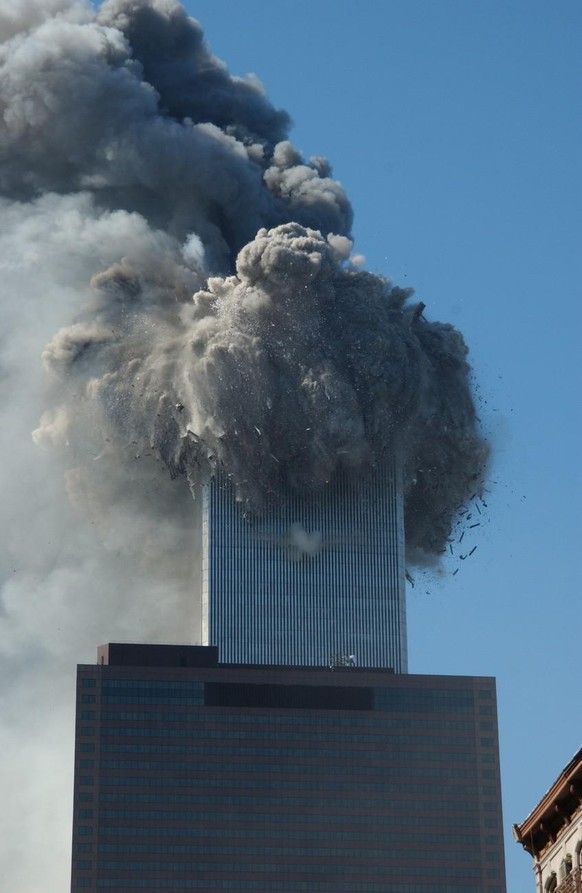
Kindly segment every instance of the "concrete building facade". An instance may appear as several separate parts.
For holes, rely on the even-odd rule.
[[[533,859],[536,893],[582,893],[582,749],[580,749],[560,774],[553,784],[522,824],[513,826],[514,839],[523,846]]]
[[[385,669],[221,665],[216,648],[168,646],[110,645],[99,648],[97,664],[78,667],[72,892],[146,893],[153,891],[267,891],[352,893],[505,893],[495,687],[493,678],[399,675]]]

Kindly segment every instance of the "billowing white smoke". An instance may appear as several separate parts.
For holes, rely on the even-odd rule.
[[[113,639],[170,640],[189,636],[189,477],[217,466],[229,473],[240,497],[258,511],[283,481],[303,490],[322,487],[338,468],[358,468],[396,450],[404,467],[409,553],[438,555],[458,507],[477,489],[487,451],[476,430],[463,339],[449,326],[427,322],[408,294],[350,264],[352,208],[324,158],[303,159],[288,140],[289,116],[273,108],[257,80],[235,78],[207,51],[200,28],[174,0],[108,0],[97,13],[82,0],[0,0],[0,262],[1,266],[0,433],[2,454],[0,650],[3,662],[0,698],[3,803],[0,851],[3,889],[20,893],[57,892],[68,884],[72,668],[79,659],[93,660],[96,643]],[[304,556],[320,547],[297,530],[288,545]]]

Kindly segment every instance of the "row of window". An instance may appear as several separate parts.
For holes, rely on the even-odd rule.
[[[260,891],[287,891],[287,893],[298,893],[304,891],[314,893],[386,893],[386,884],[353,880],[345,883],[341,882],[279,880],[257,880],[248,881],[242,878],[230,879],[203,879],[191,878],[179,879],[157,878],[98,878],[97,887],[101,889],[108,889],[113,893],[127,893],[127,889],[144,888],[150,889],[203,890],[224,890],[239,891],[243,890]],[[390,893],[459,893],[460,887],[436,883],[411,884],[390,882]],[[485,893],[480,884],[476,886],[463,885],[463,893]],[[91,878],[81,878],[76,881],[76,888],[85,888],[93,885]],[[500,886],[488,886],[486,893],[502,893]]]
[[[457,690],[424,689],[372,688],[374,710],[397,712],[470,714],[474,712],[474,694],[472,690],[461,689]],[[198,703],[203,704],[205,695],[205,683],[199,681],[175,680],[117,679],[105,678],[102,683],[102,695],[116,697],[118,693],[131,699],[137,695],[145,698],[162,696],[197,699]],[[493,715],[492,706],[480,704],[479,715]],[[278,686],[283,696],[289,694],[289,686]],[[94,686],[95,680],[84,679],[83,684]],[[315,698],[320,690],[315,685],[312,693]],[[261,707],[260,698],[254,706]],[[259,695],[258,689],[262,686],[253,686]],[[237,684],[231,684],[231,688],[235,689]]]
[[[325,813],[322,819],[322,814],[263,813],[246,811],[236,812],[222,810],[218,812],[208,812],[198,811],[190,816],[183,813],[177,814],[177,820],[204,823],[210,828],[212,823],[242,823],[250,826],[251,823],[271,825],[275,818],[279,824],[286,823],[300,826],[324,823],[328,825],[344,824],[350,826],[364,825],[409,826],[426,826],[427,817],[424,813],[416,817],[411,814],[403,815],[365,815]],[[133,835],[137,833],[136,827],[116,827],[104,825],[99,828],[100,836],[116,836]],[[190,835],[195,829],[178,827],[166,829],[162,826],[155,829],[161,836],[167,835],[176,837]],[[174,818],[166,812],[151,810],[141,818],[145,821],[159,822]],[[439,816],[439,825],[457,827],[459,822],[457,815],[447,816],[442,812]],[[463,827],[469,830],[478,830],[478,815],[465,815],[463,819]],[[77,828],[79,836],[93,836],[93,827],[81,825]],[[121,810],[111,817],[126,820],[131,817],[124,815]],[[497,820],[494,825],[488,825],[485,819],[485,827],[497,828]],[[131,820],[136,821],[141,817],[135,814]]]
[[[424,844],[473,847],[478,846],[480,838],[477,833],[470,834],[452,829],[448,832],[428,831],[422,829],[410,831],[342,831],[335,829],[331,831],[323,831],[312,828],[277,828],[272,824],[267,828],[241,828],[217,829],[212,827],[179,829],[179,834],[174,833],[176,829],[169,829],[167,834],[160,834],[158,829],[148,826],[123,829],[131,833],[119,835],[116,828],[108,829],[107,834],[114,837],[122,836],[127,837],[133,836],[146,839],[150,837],[184,837],[194,840],[204,839],[219,840],[253,840],[258,837],[261,841],[278,840],[305,840],[307,835],[310,841],[316,840],[335,841],[342,840],[351,841],[364,840],[368,843],[389,843],[404,847],[415,848]],[[121,843],[99,843],[98,849],[100,853],[124,853],[128,852],[145,853],[189,852],[189,844],[135,843],[125,840]],[[92,853],[94,844],[85,842],[78,842],[75,848],[77,853]],[[489,834],[484,841],[490,846],[496,846],[499,842],[499,834]]]
[[[271,863],[262,861],[244,862],[234,862],[229,860],[228,866],[223,866],[220,862],[190,861],[186,862],[148,861],[133,861],[98,860],[98,871],[125,871],[134,873],[143,871],[178,872],[214,872],[221,869],[230,872],[260,874],[274,873],[278,875],[309,874],[330,874],[330,864],[311,864],[298,862],[286,864],[277,862]],[[340,875],[379,875],[394,874],[394,870],[388,866],[365,864],[342,864],[336,867]],[[469,865],[463,866],[457,865],[453,866],[447,865],[447,873],[450,877],[477,878],[482,876],[481,868]]]
[[[417,847],[424,843],[440,847],[461,844],[467,847],[477,846],[480,838],[475,834],[460,832],[453,828],[445,832],[429,831],[415,828],[413,832],[390,831],[341,831],[336,829],[329,831],[309,829],[308,834],[310,840],[379,841],[383,843],[397,843],[401,846]],[[262,841],[280,839],[305,839],[306,833],[305,829],[278,829],[271,824],[268,828],[244,828],[214,829],[214,833],[205,827],[199,828],[160,828],[149,826],[135,826],[105,827],[102,831],[103,836],[142,837],[177,837],[219,839],[253,839],[259,836]],[[157,846],[167,846],[144,844],[129,844],[125,842],[121,844],[100,843],[99,852],[124,852],[134,847],[141,852],[144,846],[148,852],[158,852]],[[94,846],[90,843],[78,843],[76,847],[77,852],[91,853]],[[499,834],[490,834],[485,836],[486,845],[497,846],[499,842]]]
[[[473,692],[469,690],[453,690],[425,689],[416,690],[377,688],[374,692],[374,699],[375,709],[397,712],[431,713],[472,714],[474,710],[474,699]],[[492,709],[481,706],[479,712]]]
[[[239,761],[231,763],[221,760],[205,762],[199,760],[188,763],[179,762],[172,760],[101,760],[101,769],[135,769],[147,772],[167,772],[171,771],[189,773],[195,771],[199,773],[212,772],[241,772],[248,773],[255,772],[262,776],[270,773],[283,774],[287,773],[307,775],[335,775],[378,776],[382,778],[386,776],[385,766],[355,766],[351,763],[306,763],[286,765],[284,761],[277,763],[254,763]],[[129,776],[125,776],[126,780],[122,784],[138,784]],[[110,784],[117,784],[120,780],[113,778]],[[416,759],[421,760],[422,756],[418,755]]]
[[[391,815],[360,815],[328,813],[324,816],[311,814],[297,815],[271,812],[267,813],[231,812],[205,812],[199,810],[190,816],[182,814],[176,816],[177,821],[205,823],[197,827],[165,827],[159,824],[160,820],[144,816],[143,821],[157,821],[158,825],[134,825],[130,827],[123,825],[102,826],[99,830],[100,839],[108,837],[195,837],[200,833],[215,835],[220,832],[230,835],[231,829],[227,824],[234,822],[250,828],[252,824],[272,826],[274,816],[278,825],[286,824],[299,826],[293,830],[305,832],[304,825],[321,825],[323,820],[328,825],[346,825],[350,829],[360,825],[381,826],[426,827],[426,815],[416,816],[409,815],[404,818]],[[479,824],[477,814],[464,814],[463,819],[463,828],[477,832]],[[439,825],[444,828],[448,827],[457,828],[459,824],[458,817],[439,816]],[[93,833],[93,826],[80,824],[78,832],[81,837],[91,837]]]
[[[110,689],[135,690],[143,689],[148,690],[160,690],[175,689],[179,691],[187,691],[193,694],[197,694],[203,697],[205,688],[205,682],[186,680],[175,680],[117,679],[107,678],[102,683],[102,693]]]
[[[413,744],[419,744],[418,739],[413,739],[408,747],[395,745],[391,742],[380,748],[359,748],[351,750],[347,748],[301,747],[270,746],[266,744],[258,743],[254,745],[222,746],[220,742],[213,743],[155,744],[127,743],[103,743],[100,748],[101,754],[152,754],[156,755],[169,754],[181,755],[230,756],[244,755],[325,759],[359,759],[363,761],[400,759],[404,753],[407,760],[429,760],[433,761],[452,760],[463,762],[474,762],[476,758],[475,751],[437,751],[416,746],[413,750]]]
[[[302,806],[320,810],[345,808],[351,810],[362,809],[362,797],[357,793],[352,797],[341,797],[327,798],[323,804],[320,797],[305,797],[284,795],[277,791],[262,796],[227,793],[223,795],[199,794],[196,800],[196,805],[208,804],[217,805],[254,805],[266,808],[290,808]],[[414,799],[390,797],[377,799],[373,798],[366,799],[366,809],[380,809],[395,808],[401,805],[409,810],[427,810],[444,811],[455,810],[459,812],[475,812],[475,806],[473,800],[443,800],[439,797],[433,800],[425,799]],[[100,817],[146,818],[149,810],[128,810],[124,809],[114,810],[103,808],[100,813]],[[170,810],[164,811],[156,810],[158,817],[179,820],[183,817],[185,821],[194,819],[197,813],[184,810]]]
[[[417,778],[464,779],[475,781],[477,776],[475,767],[428,766],[426,765],[406,767],[400,764],[384,766],[381,773],[384,778],[404,778],[409,776]],[[187,787],[198,786],[202,777],[209,774],[207,766],[202,760],[189,765],[188,775],[176,780],[172,778],[163,779],[156,776],[121,776],[100,778],[101,784],[118,785],[127,785],[143,787],[155,787],[166,784]],[[237,778],[239,774],[249,771],[254,773],[255,769],[248,769],[248,763],[227,764],[221,761],[220,767],[221,775],[227,784],[230,778]],[[362,774],[345,772],[343,766],[338,772],[333,766],[331,772],[326,771],[328,767],[316,767],[301,765],[301,774],[331,775],[344,774]],[[286,767],[290,764],[278,764],[265,771],[273,771],[283,774],[289,774]],[[232,765],[233,776],[226,775]],[[491,778],[496,778],[495,770],[491,770]],[[489,770],[483,769],[482,778],[488,777],[484,774]],[[325,786],[327,781],[320,783]]]
[[[319,796],[330,792],[343,791],[349,792],[357,789],[358,793],[389,793],[442,794],[442,784],[389,783],[335,782],[320,783],[316,778],[311,785],[308,780],[277,781],[276,791],[306,791],[315,792]],[[170,794],[158,792],[151,793],[137,792],[112,792],[102,791],[99,798],[101,803],[145,803],[168,804],[190,804],[195,805],[198,801],[198,794]],[[263,788],[272,791],[275,787],[271,779],[225,779],[218,777],[200,777],[193,785],[191,780],[190,787],[203,788],[251,789],[255,790]],[[479,789],[472,785],[449,786],[449,793],[467,797],[476,797]],[[95,800],[93,792],[80,791],[78,797],[79,803],[91,803]],[[496,794],[495,786],[483,786],[482,791],[484,795]]]
[[[465,857],[468,849],[478,845],[479,837],[475,834],[452,831],[448,832],[412,831],[406,832],[385,830],[381,832],[365,831],[332,831],[265,828],[259,830],[245,827],[217,831],[214,835],[207,829],[201,828],[185,829],[189,832],[183,836],[196,840],[203,839],[203,843],[161,843],[157,841],[147,842],[148,837],[159,837],[155,829],[148,825],[141,828],[127,829],[137,836],[146,838],[146,842],[137,843],[126,840],[120,843],[100,842],[98,848],[99,853],[179,853],[208,852],[210,847],[218,841],[224,844],[229,841],[240,840],[260,841],[262,847],[276,840],[298,840],[304,843],[307,839],[311,845],[315,841],[363,841],[368,845],[375,842],[385,845],[396,844],[400,849],[405,848],[417,851],[425,846],[426,852],[434,856],[435,847],[442,853],[443,848],[463,846]],[[323,851],[310,846],[308,850],[318,854],[328,854],[331,850],[328,845]],[[498,845],[498,835],[490,835],[490,845]],[[386,849],[374,851],[381,855]],[[343,847],[339,854],[349,852]],[[246,844],[242,852],[249,851]],[[362,852],[359,847],[353,854]],[[86,852],[91,850],[78,850]]]
[[[137,745],[123,746],[106,746],[102,750],[108,753],[128,753],[159,754],[177,752],[205,758],[190,762],[167,760],[135,760],[103,759],[100,763],[101,769],[133,769],[149,771],[162,771],[175,770],[188,772],[207,763],[222,771],[230,767],[236,771],[285,771],[295,773],[313,771],[323,775],[344,772],[351,774],[383,774],[384,768],[382,761],[397,761],[403,768],[406,763],[431,761],[438,762],[452,761],[474,764],[475,755],[467,753],[449,754],[432,751],[404,750],[366,751],[349,753],[344,750],[317,750],[288,748],[250,747],[222,747],[188,746],[186,751],[169,751],[164,747]],[[284,762],[269,764],[249,763],[243,757],[275,757]],[[315,762],[293,764],[283,761],[285,757],[310,759]],[[238,757],[239,761],[232,763],[223,763],[224,757]],[[91,761],[81,760],[81,768],[92,768]],[[346,761],[337,763],[325,763],[331,759]],[[487,762],[488,754],[484,754],[481,762]],[[367,764],[372,759],[378,760],[377,764]],[[363,765],[354,765],[359,758]]]
[[[224,788],[271,788],[276,784],[277,788],[283,790],[300,790],[313,787],[319,791],[337,790],[348,791],[353,790],[355,784],[314,781],[314,786],[309,785],[309,779],[297,782],[285,780],[234,778],[221,779],[220,777],[205,778],[203,772],[197,777],[123,776],[103,776],[100,780],[102,787],[161,788],[194,788],[198,789],[202,786]],[[442,785],[414,785],[405,783],[401,786],[380,782],[375,784],[363,783],[356,780],[355,785],[362,791],[428,793],[438,794],[442,789]],[[146,802],[194,802],[196,797],[168,795],[164,801],[160,800],[157,793],[150,794],[142,793],[135,797],[132,791],[126,797],[119,795],[118,802],[128,802],[133,800]],[[475,796],[477,790],[472,786],[454,786],[449,789],[451,794]],[[93,802],[93,792],[79,791],[80,802]],[[92,787],[94,781],[93,776],[80,776],[80,784]],[[496,786],[487,787],[483,786],[484,795],[496,793]],[[101,799],[111,802],[109,794],[105,792]],[[357,773],[344,773],[352,775],[359,777]]]
[[[386,743],[392,745],[420,744],[433,747],[459,747],[472,748],[475,740],[470,737],[461,737],[457,735],[444,736],[424,735],[392,735],[368,733],[363,734],[340,732],[303,730],[297,733],[286,730],[267,731],[263,729],[202,729],[179,727],[162,727],[154,725],[145,727],[101,727],[101,738],[123,737],[127,739],[132,738],[173,738],[221,740],[255,740],[259,737],[270,741],[329,742],[340,742],[369,745],[375,743]],[[481,738],[481,745],[492,745],[494,740],[490,738]]]
[[[295,846],[247,845],[243,844],[238,846],[231,844],[159,844],[152,845],[142,844],[100,844],[98,848],[99,853],[105,853],[157,855],[225,855],[248,856],[329,857],[364,859],[373,858],[399,860],[407,857],[414,860],[420,858],[429,860],[437,857],[442,858],[443,847],[434,845],[429,848],[418,847],[410,840],[410,851],[402,850],[400,841],[396,850],[388,850],[386,846],[380,849],[368,848],[365,837],[363,847],[356,848],[342,847]],[[473,862],[477,865],[479,860],[466,849],[456,851],[447,848],[446,853],[447,858],[460,862]],[[498,861],[498,854],[494,853],[495,858],[491,861]]]
[[[271,714],[223,713],[220,708],[209,708],[202,711],[194,711],[183,713],[168,711],[102,710],[101,720],[121,723],[125,726],[130,722],[143,722],[154,723],[166,726],[171,723],[201,723],[246,725],[291,725],[325,727],[336,727],[408,728],[467,731],[473,732],[475,726],[474,721],[454,719],[431,719],[412,717],[392,717],[386,716],[372,717],[365,715],[340,715],[326,716],[321,714],[311,715],[304,713],[300,715],[294,714],[290,711],[285,714]],[[95,710],[80,710],[78,719],[85,720],[95,719]],[[482,720],[479,727],[483,731],[493,731],[493,723],[488,720]]]
[[[403,831],[337,831],[322,831],[311,828],[307,831],[303,828],[287,828],[279,829],[272,823],[268,828],[231,828],[227,831],[210,827],[170,829],[164,834],[148,825],[138,828],[125,828],[125,836],[146,837],[189,837],[195,840],[208,837],[212,839],[254,840],[258,835],[263,840],[304,840],[307,832],[310,840],[364,840],[368,842],[396,843],[400,846],[415,847],[428,843],[438,846],[449,845],[477,846],[480,839],[478,835],[457,831],[455,827],[445,832],[420,830],[416,829],[410,833]],[[99,843],[99,852],[108,853],[141,852],[174,852],[166,848],[174,846],[183,847],[183,844],[124,843]],[[485,842],[486,846],[499,846],[499,834],[485,834]],[[93,843],[78,843],[75,850],[79,853],[92,853]],[[107,830],[110,836],[119,836],[116,828],[111,828]]]
[[[374,783],[351,782],[321,782],[317,779],[279,781],[274,784],[271,779],[225,779],[215,776],[198,779],[198,788],[225,788],[229,791],[239,789],[266,789],[279,796],[281,791],[304,791],[320,797],[331,792],[342,791],[346,792],[355,791],[360,795],[364,793],[374,793],[378,794],[391,793],[442,794],[443,788],[442,783],[435,784],[407,782],[397,783],[378,782]],[[163,792],[148,793],[134,792],[101,792],[100,802],[136,802],[148,803],[195,804],[198,800],[198,793],[186,794],[170,794]],[[475,797],[479,791],[476,785],[456,785],[447,787],[449,794]],[[93,802],[93,793],[78,798],[82,802]],[[483,793],[487,794],[496,793],[495,787],[483,786]]]
[[[204,702],[198,695],[181,694],[168,691],[167,693],[161,691],[154,690],[150,691],[142,691],[129,694],[103,694],[101,700],[104,705],[145,705],[150,704],[160,706],[203,706]],[[83,695],[81,699],[82,703],[95,703],[95,696],[87,695]]]

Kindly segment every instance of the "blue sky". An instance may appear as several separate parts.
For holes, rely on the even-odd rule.
[[[430,0],[280,2],[204,0],[185,4],[204,27],[211,48],[235,74],[256,73],[276,105],[288,109],[295,123],[292,139],[305,154],[326,154],[355,206],[355,250],[366,255],[368,268],[414,288],[429,317],[457,324],[469,343],[477,386],[480,417],[493,445],[487,512],[472,541],[478,549],[463,564],[452,558],[441,576],[415,574],[415,587],[409,590],[410,672],[497,676],[509,893],[534,889],[530,859],[511,839],[511,823],[522,821],[581,743],[578,630],[581,622],[579,568],[580,520],[580,281],[581,193],[579,169],[582,8],[578,2]]]

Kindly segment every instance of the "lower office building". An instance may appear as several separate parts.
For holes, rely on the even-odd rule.
[[[200,646],[111,645],[99,647],[97,664],[78,667],[72,892],[149,893],[153,891],[298,891],[342,893],[505,893],[495,687],[491,678],[400,675],[385,669],[259,666],[219,664],[217,648]]]

